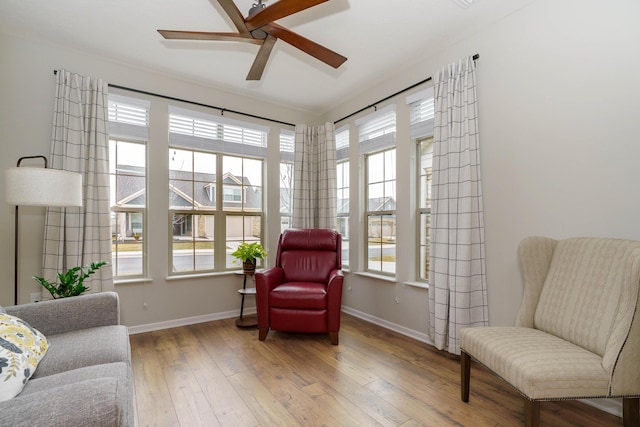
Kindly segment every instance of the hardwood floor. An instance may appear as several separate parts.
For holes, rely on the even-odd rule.
[[[137,420],[139,426],[383,426],[522,426],[523,405],[520,396],[505,383],[476,364],[472,365],[470,403],[460,401],[459,359],[422,343],[348,315],[343,315],[339,346],[332,346],[327,335],[288,334],[270,331],[266,341],[259,342],[257,329],[238,329],[234,318],[130,336],[137,403]],[[622,426],[621,419],[576,401],[542,402],[541,409],[542,426]]]

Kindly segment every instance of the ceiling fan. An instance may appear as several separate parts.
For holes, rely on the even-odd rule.
[[[233,41],[240,41],[260,45],[259,51],[245,80],[260,80],[272,49],[278,38],[306,53],[337,69],[347,58],[331,50],[285,28],[275,23],[274,21],[319,4],[329,0],[280,0],[267,7],[263,2],[267,0],[258,0],[249,11],[249,16],[245,18],[232,0],[217,0],[237,29],[238,33],[226,32],[203,32],[191,31],[157,30],[166,39]]]

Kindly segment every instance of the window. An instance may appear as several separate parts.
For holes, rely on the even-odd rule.
[[[396,245],[396,218],[395,211],[396,189],[396,148],[366,156],[366,172],[367,176],[366,187],[366,195],[367,205],[366,209],[367,225],[367,270],[395,274]]]
[[[433,137],[422,139],[417,142],[418,157],[418,203],[418,235],[419,239],[418,246],[418,276],[419,280],[428,281],[429,268],[430,236],[431,198],[432,163],[433,157]]]
[[[365,169],[365,192],[366,208],[365,212],[366,236],[365,244],[366,256],[366,270],[377,273],[395,275],[396,271],[396,161],[395,138],[395,106],[392,106],[357,121],[359,128],[360,152],[364,155]]]
[[[263,172],[268,128],[175,107],[170,107],[169,194],[170,203],[169,211],[172,233],[171,256],[172,272],[181,274],[211,271],[224,271],[241,267],[230,254],[243,242],[262,241],[263,207]]]
[[[189,150],[169,149],[169,197],[172,239],[171,246],[171,263],[173,272],[205,271],[213,270],[215,266],[214,259],[215,251],[214,244],[215,216],[216,200],[215,196],[217,155]]]
[[[223,191],[227,193],[242,194],[241,201],[225,201],[221,212],[225,219],[226,240],[225,238],[226,247],[230,249],[229,253],[233,252],[241,242],[262,242],[262,238],[263,160],[224,155],[223,160],[222,179]],[[237,267],[233,259],[230,255],[226,257],[225,268]]]
[[[280,199],[280,225],[281,232],[288,228],[291,228],[292,224],[293,194],[294,154],[295,140],[295,136],[294,132],[288,131],[281,131],[280,138],[280,185],[279,189]]]
[[[410,130],[411,138],[415,142],[417,151],[416,155],[417,163],[416,171],[417,187],[416,216],[417,235],[418,239],[416,244],[417,262],[417,276],[418,280],[427,282],[429,278],[430,246],[431,187],[432,173],[434,104],[433,87],[418,93],[407,98],[407,102],[410,106]]]
[[[144,276],[146,272],[146,144],[148,137],[148,103],[115,95],[109,95],[109,158],[112,254],[111,261],[115,279],[119,279]]]
[[[338,231],[342,237],[342,264],[343,268],[349,268],[349,219],[350,209],[349,184],[350,180],[349,143],[349,129],[336,130],[337,172],[337,213]]]

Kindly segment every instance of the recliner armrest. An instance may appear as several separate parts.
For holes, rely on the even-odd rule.
[[[268,329],[269,325],[269,295],[270,291],[282,282],[284,275],[282,268],[278,267],[272,267],[255,273],[256,293],[257,319],[258,327],[262,329]]]
[[[329,277],[328,287],[331,287],[333,283],[338,283],[342,284],[344,277],[342,270],[339,270],[335,269],[337,270],[332,270]]]
[[[272,267],[255,273],[256,285],[256,291],[260,287],[265,287],[262,289],[268,292],[283,281],[284,273],[282,269],[278,267]]]

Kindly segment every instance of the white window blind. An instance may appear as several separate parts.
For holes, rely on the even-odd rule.
[[[170,146],[211,151],[219,151],[224,153],[266,157],[267,138],[269,127],[256,124],[235,120],[211,114],[188,110],[177,107],[169,106],[169,138]]]
[[[281,130],[280,137],[280,153],[281,161],[294,162],[295,140],[295,132],[287,130]]]
[[[336,146],[336,160],[339,161],[343,160],[348,159],[349,155],[349,140],[350,136],[348,124],[336,130],[335,134]]]
[[[434,99],[433,87],[432,87],[407,97],[406,101],[410,108],[410,135],[412,140],[433,135],[434,117],[435,106]]]
[[[110,94],[108,110],[109,118],[109,135],[112,137],[121,137],[148,140],[149,112],[150,102],[138,99],[126,97],[121,95]]]
[[[395,136],[396,120],[395,105],[391,105],[374,113],[357,120],[356,124],[359,128],[360,153],[370,153],[395,146]]]

